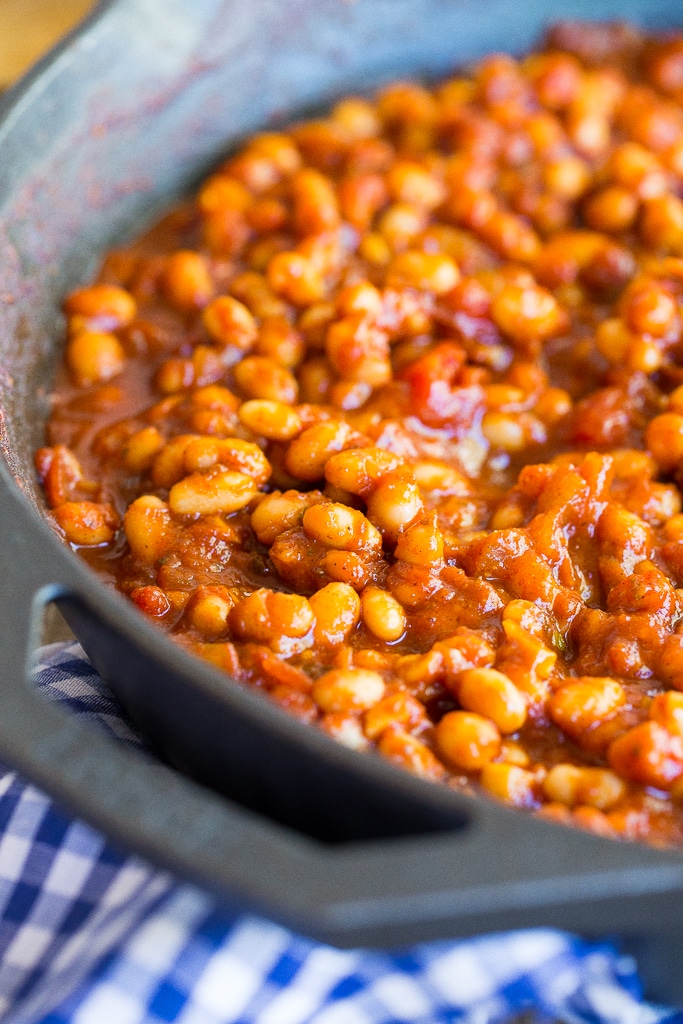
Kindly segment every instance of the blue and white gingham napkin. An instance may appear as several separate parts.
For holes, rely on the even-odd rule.
[[[455,942],[431,942],[396,952],[342,951],[321,945],[255,916],[228,917],[207,893],[118,850],[96,831],[63,813],[47,796],[10,771],[0,778],[0,1020],[5,1024],[365,1024],[485,1024],[512,1020],[533,1008],[535,1022],[560,1020],[569,1024],[683,1024],[683,1012],[642,1002],[635,964],[607,942],[589,942],[544,928]],[[76,643],[45,648],[37,672],[37,684],[75,713],[85,714],[123,741],[136,741],[110,694]]]

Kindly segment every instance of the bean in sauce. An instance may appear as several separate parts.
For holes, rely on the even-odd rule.
[[[64,302],[69,334],[45,446],[35,460],[56,527],[93,567],[179,643],[351,748],[371,750],[421,777],[470,791],[473,785],[512,805],[604,834],[664,845],[683,841],[683,34],[648,36],[632,26],[566,23],[552,30],[542,48],[520,59],[497,53],[433,87],[406,81],[387,86],[373,99],[347,97],[325,117],[252,137],[208,178],[197,194],[136,243],[108,254],[96,282],[74,291]]]

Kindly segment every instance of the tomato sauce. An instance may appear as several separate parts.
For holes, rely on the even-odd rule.
[[[369,98],[346,97],[326,117],[252,137],[208,178],[196,195],[135,243],[106,255],[98,280],[66,298],[67,342],[44,447],[35,460],[56,527],[100,575],[178,642],[226,672],[226,685],[247,684],[349,747],[373,752],[425,778],[466,791],[478,788],[515,806],[608,835],[669,846],[683,840],[683,35],[649,36],[631,26],[570,23],[552,29],[543,47],[520,59],[497,54],[433,87],[402,81]]]

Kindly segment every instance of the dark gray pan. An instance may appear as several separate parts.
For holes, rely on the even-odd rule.
[[[212,888],[231,906],[247,906],[335,944],[401,944],[419,939],[548,924],[590,934],[627,933],[659,998],[683,1001],[683,858],[678,854],[609,841],[530,818],[483,799],[474,800],[403,774],[376,758],[347,751],[175,648],[63,546],[44,519],[31,454],[40,442],[61,334],[60,301],[67,289],[88,278],[104,249],[144,227],[241,135],[347,92],[370,89],[389,78],[440,74],[489,50],[527,48],[556,17],[630,18],[651,27],[667,26],[683,15],[669,0],[568,0],[562,3],[497,0],[118,0],[106,4],[4,100],[0,113],[0,522],[0,756],[123,845]],[[167,767],[123,747],[44,701],[30,686],[30,665],[45,604],[56,600],[95,664]]]

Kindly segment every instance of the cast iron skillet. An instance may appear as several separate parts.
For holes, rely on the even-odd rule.
[[[192,183],[225,146],[247,132],[343,93],[371,88],[387,78],[444,74],[457,63],[495,49],[528,47],[553,16],[591,18],[594,0],[565,0],[560,4],[512,0],[117,0],[106,4],[5,100],[0,112],[0,486],[0,665],[0,756],[123,845],[214,889],[228,903],[246,905],[335,944],[397,944],[427,938],[549,923],[589,934],[615,932],[644,937],[662,977],[649,972],[661,998],[683,1001],[680,965],[683,857],[562,828],[413,778],[374,757],[349,752],[177,649],[66,549],[44,519],[31,453],[40,444],[61,329],[58,311],[62,294],[89,275],[102,251],[143,226]],[[30,666],[45,603],[57,601],[97,667],[164,763],[158,763],[112,741],[44,701],[30,686]],[[671,0],[603,0],[598,16],[645,21],[649,27],[671,24]]]

